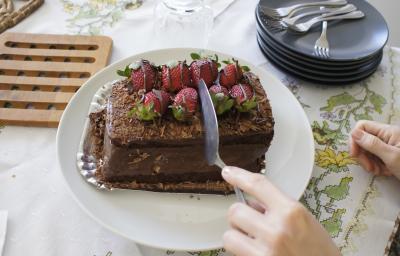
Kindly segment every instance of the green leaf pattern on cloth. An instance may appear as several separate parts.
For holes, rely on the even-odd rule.
[[[143,0],[89,0],[82,3],[76,3],[71,0],[60,0],[64,6],[64,11],[73,16],[67,20],[68,26],[72,34],[98,35],[103,33],[103,28],[112,27],[122,19],[126,10],[132,10],[138,8],[142,5]]]

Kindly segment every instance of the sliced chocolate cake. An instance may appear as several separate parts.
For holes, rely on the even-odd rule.
[[[220,155],[226,164],[241,167],[253,172],[259,172],[264,166],[264,156],[274,135],[274,122],[268,98],[257,77],[251,72],[243,73],[238,63],[225,66],[216,80],[217,71],[211,68],[207,70],[203,65],[216,64],[209,60],[193,62],[189,69],[183,61],[173,65],[156,68],[143,61],[132,66],[127,78],[114,84],[105,109],[99,112],[90,114],[91,133],[94,138],[93,152],[97,159],[97,176],[107,187],[167,192],[184,192],[228,194],[234,189],[221,178],[221,170],[217,167],[208,165],[204,157],[202,117],[195,85],[192,81],[199,78],[208,78],[210,90],[218,115],[220,139]],[[148,76],[146,72],[155,72]],[[233,71],[235,78],[230,77]]]

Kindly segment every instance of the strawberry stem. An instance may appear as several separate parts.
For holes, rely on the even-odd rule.
[[[256,107],[257,105],[256,97],[251,98],[253,99],[247,100],[240,105],[236,105],[237,110],[240,112],[248,112],[252,109]]]
[[[141,103],[140,103],[136,105],[136,106],[133,110],[133,112],[139,120],[147,121],[151,121],[157,119],[155,118],[160,117],[160,113],[156,112],[154,109],[154,105],[153,103],[149,104],[151,105],[145,106]]]

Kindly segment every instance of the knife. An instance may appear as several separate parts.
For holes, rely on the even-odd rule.
[[[205,155],[207,162],[210,166],[212,165],[216,165],[222,169],[227,165],[222,161],[219,155],[219,138],[218,123],[216,114],[214,106],[210,95],[207,87],[203,79],[201,79],[198,85],[198,89],[200,97],[202,110],[203,122],[204,127],[205,131]],[[238,201],[243,203],[247,203],[242,191],[235,186],[234,189]]]

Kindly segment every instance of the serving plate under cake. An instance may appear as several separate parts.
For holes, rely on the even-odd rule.
[[[235,196],[160,193],[128,190],[99,190],[87,183],[81,176],[76,167],[76,158],[84,125],[87,120],[88,109],[94,95],[99,88],[105,84],[118,78],[115,71],[124,67],[132,62],[142,58],[151,60],[158,64],[164,63],[172,59],[187,59],[190,63],[191,59],[190,53],[200,53],[207,55],[217,54],[220,60],[233,58],[227,54],[197,49],[180,48],[153,51],[135,55],[112,64],[92,77],[76,94],[67,107],[62,117],[57,136],[57,151],[59,162],[63,176],[73,196],[85,212],[103,226],[120,235],[139,243],[153,247],[180,250],[206,250],[222,247],[222,235],[228,227],[226,219],[226,211],[235,200]],[[277,186],[294,199],[299,199],[303,193],[311,176],[314,159],[314,145],[311,129],[305,113],[296,99],[286,87],[268,71],[259,69],[247,61],[239,59],[240,63],[249,67],[260,79],[270,100],[275,120],[275,135],[271,146],[266,156],[267,162],[267,177]]]

